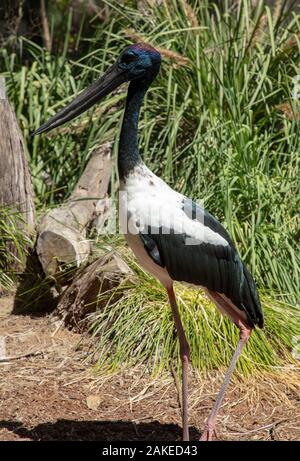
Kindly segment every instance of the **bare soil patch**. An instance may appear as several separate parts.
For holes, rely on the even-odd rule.
[[[173,376],[168,374],[155,380],[143,368],[128,370],[113,376],[100,379],[94,374],[92,365],[87,359],[92,340],[71,332],[63,328],[57,329],[57,325],[50,316],[34,317],[11,314],[13,298],[0,298],[0,336],[5,337],[7,357],[35,354],[21,358],[0,362],[0,440],[100,440],[111,441],[118,440],[175,441],[181,439],[181,423],[178,393]],[[275,379],[268,376],[240,382],[236,379],[232,384],[220,413],[218,425],[218,438],[222,440],[300,440],[300,402],[298,390],[293,384],[298,377],[292,369],[285,380],[284,374]],[[218,372],[206,378],[191,373],[190,422],[192,440],[198,440],[221,381],[222,374]]]

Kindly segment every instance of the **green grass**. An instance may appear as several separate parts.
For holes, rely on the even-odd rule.
[[[255,7],[247,0],[238,2],[235,8],[225,1],[221,10],[206,1],[195,0],[187,8],[187,1],[167,0],[146,13],[138,10],[134,1],[120,3],[104,0],[111,12],[108,23],[102,24],[98,20],[91,21],[89,38],[80,35],[75,39],[67,30],[61,54],[51,55],[34,43],[21,38],[22,46],[30,58],[27,65],[22,64],[21,55],[1,49],[0,60],[7,84],[8,95],[15,106],[18,118],[26,139],[35,191],[41,205],[52,206],[70,194],[96,144],[114,139],[114,156],[117,150],[125,92],[117,92],[75,121],[45,136],[30,138],[29,134],[70,100],[115,61],[121,50],[137,36],[162,49],[164,58],[160,74],[146,96],[140,122],[140,147],[147,165],[177,190],[202,202],[230,231],[241,255],[255,277],[265,306],[267,321],[267,333],[256,333],[240,366],[249,371],[254,363],[277,364],[287,357],[292,337],[298,334],[300,261],[299,250],[299,149],[299,101],[293,99],[294,77],[299,74],[300,58],[300,17],[278,8],[273,12],[260,1]],[[130,360],[131,350],[141,360],[164,364],[178,353],[165,296],[160,287],[143,273],[139,289],[129,289],[115,306],[98,314],[95,330],[100,334],[102,351],[113,340],[112,365]],[[227,360],[236,336],[235,330],[226,320],[222,320],[201,296],[180,291],[181,306],[185,305],[185,322],[193,344],[193,363],[197,366],[214,367]],[[115,196],[118,186],[118,173],[114,168],[111,184],[111,195]],[[74,47],[81,50],[80,57],[73,53]]]
[[[7,207],[0,206],[0,290],[11,290],[17,281],[18,271],[22,271],[25,266],[28,249],[32,246],[32,242],[30,236],[23,232],[24,224],[22,216],[20,213]]]

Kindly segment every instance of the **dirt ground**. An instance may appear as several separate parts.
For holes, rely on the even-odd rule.
[[[85,440],[126,441],[131,440],[162,441],[179,441],[181,437],[180,408],[176,380],[171,374],[155,380],[143,369],[135,369],[100,379],[93,372],[92,364],[88,360],[91,339],[82,337],[59,326],[51,316],[34,317],[11,314],[12,298],[0,298],[0,440]],[[218,418],[218,440],[300,440],[300,395],[291,383],[295,379],[283,378],[272,379],[267,376],[257,379],[252,378],[242,383],[236,380],[232,383]],[[190,423],[192,440],[198,439],[221,380],[221,373],[204,378],[191,374]]]

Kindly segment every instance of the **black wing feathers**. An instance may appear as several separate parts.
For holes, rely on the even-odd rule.
[[[155,263],[163,267],[165,267],[165,265],[162,260],[157,246],[156,245],[155,241],[152,239],[150,235],[142,233],[140,233],[140,236],[143,242],[145,248],[150,257],[154,260]]]
[[[240,258],[229,235],[222,225],[211,215],[203,209],[200,209],[200,219],[204,218],[204,225],[220,235],[227,241],[229,245],[219,245],[203,242],[191,245],[187,244],[188,234],[176,234],[171,228],[168,234],[165,229],[150,229],[140,234],[141,239],[148,254],[156,264],[166,268],[172,279],[206,287],[210,290],[224,294],[232,301],[234,305],[246,313],[249,324],[263,326],[263,315],[258,295],[254,281],[250,273]],[[183,209],[190,219],[195,219],[195,213],[199,221],[199,208],[197,211],[197,204],[193,204],[186,213],[186,205]]]

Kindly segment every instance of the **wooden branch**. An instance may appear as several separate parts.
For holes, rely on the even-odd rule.
[[[85,261],[90,253],[90,243],[86,238],[86,229],[89,224],[95,217],[96,211],[96,207],[98,200],[106,197],[111,174],[111,144],[107,143],[95,149],[83,173],[70,198],[66,203],[59,207],[51,210],[41,219],[38,228],[37,253],[45,274],[50,275],[55,273],[59,262],[80,264]]]
[[[31,352],[19,355],[13,356],[9,356],[5,358],[0,358],[0,363],[6,363],[12,361],[21,359],[36,356],[41,355],[45,353],[45,351],[34,351],[36,352]]]
[[[110,252],[92,263],[81,271],[62,295],[55,312],[64,322],[68,327],[72,327],[81,332],[87,329],[88,325],[87,315],[105,307],[107,303],[113,303],[122,296],[122,290],[117,290],[113,292],[114,287],[128,286],[128,283],[135,284],[137,283],[132,271],[126,263],[117,254]]]
[[[49,28],[49,24],[46,9],[45,0],[40,0],[40,10],[42,25],[43,29],[43,33],[44,43],[46,48],[50,53],[52,47],[51,38]]]

